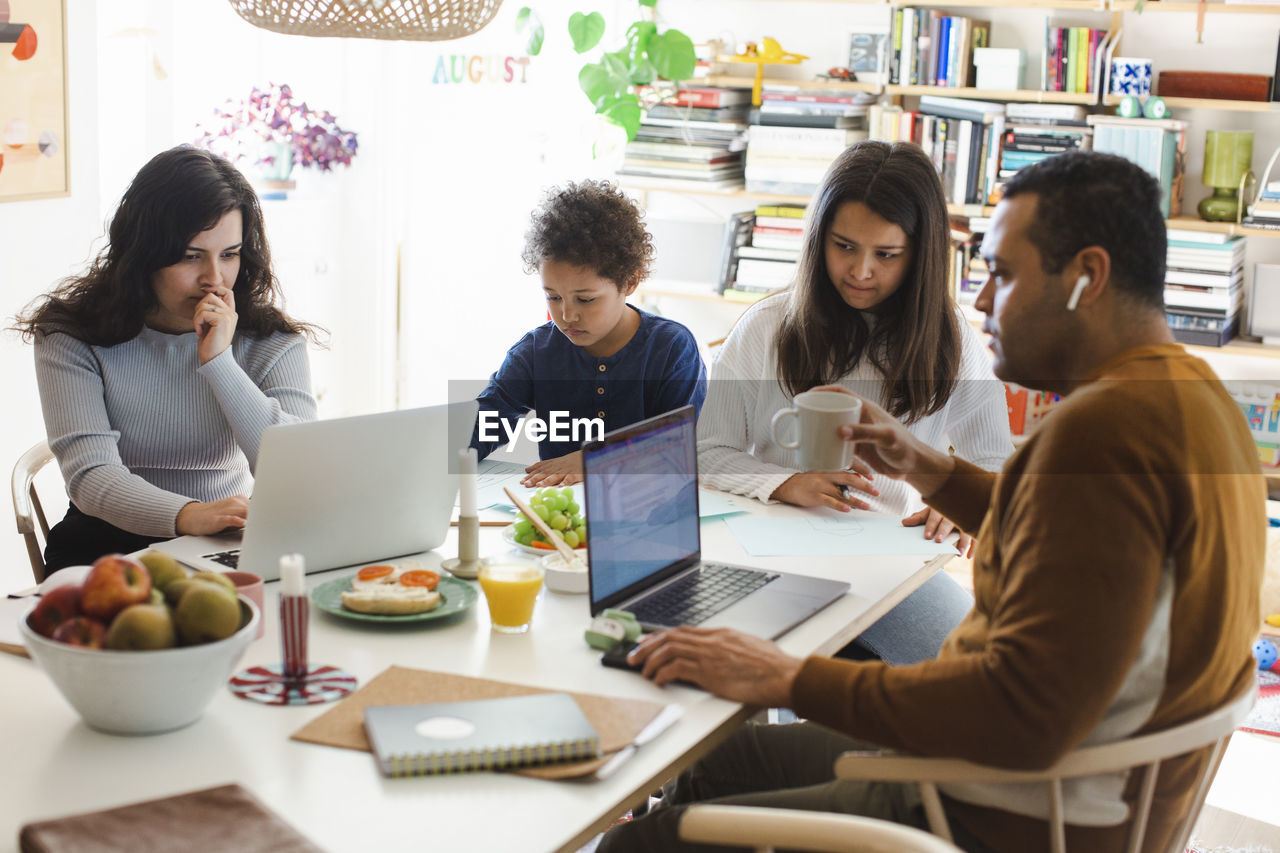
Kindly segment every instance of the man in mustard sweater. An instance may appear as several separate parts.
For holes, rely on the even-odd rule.
[[[904,479],[945,515],[978,538],[973,567],[976,604],[933,660],[910,666],[787,656],[773,644],[732,631],[682,628],[649,637],[631,656],[656,683],[693,682],[720,696],[760,706],[791,707],[810,723],[746,727],[670,785],[660,807],[608,833],[600,851],[691,849],[674,840],[683,804],[700,801],[840,811],[925,825],[914,785],[833,781],[833,760],[843,751],[872,744],[921,755],[960,758],[1004,768],[1043,769],[1077,747],[1160,730],[1206,713],[1237,695],[1254,679],[1250,645],[1256,629],[1264,556],[1265,488],[1242,414],[1207,366],[1174,343],[1163,316],[1166,237],[1157,182],[1127,159],[1085,152],[1060,155],[1021,170],[1010,180],[981,247],[992,273],[978,298],[999,378],[1066,396],[1064,401],[995,476],[922,444],[879,407],[865,401],[862,424],[843,430],[878,476]],[[1044,786],[942,785],[955,840],[967,850],[1007,853],[1048,850]],[[1120,851],[1136,786],[1120,776],[1094,776],[1064,789],[1069,850]],[[1186,781],[1207,757],[1204,751],[1162,765],[1144,850],[1163,851],[1192,794]]]

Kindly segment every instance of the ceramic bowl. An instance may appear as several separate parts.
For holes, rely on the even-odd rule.
[[[214,643],[151,651],[121,651],[83,648],[52,640],[34,632],[24,616],[18,623],[27,650],[89,727],[112,734],[137,735],[161,733],[184,727],[196,721],[217,692],[224,687],[247,647],[255,638],[260,615],[255,605],[241,594],[242,623],[240,629],[230,637]]]
[[[581,566],[567,567],[562,555],[557,552],[543,557],[540,562],[545,572],[544,582],[547,588],[553,591],[564,593],[588,593],[588,578],[586,566],[586,554],[581,554]]]

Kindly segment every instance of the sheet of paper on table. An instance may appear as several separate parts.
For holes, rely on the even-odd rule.
[[[899,518],[856,513],[839,518],[817,514],[794,517],[729,516],[725,521],[745,551],[752,556],[814,556],[924,554],[955,554],[954,535],[940,543],[924,539],[923,526],[903,527]]]

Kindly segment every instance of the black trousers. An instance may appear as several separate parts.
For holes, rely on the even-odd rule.
[[[72,565],[87,565],[105,554],[116,553],[128,553],[145,548],[157,541],[161,541],[166,537],[148,537],[126,531],[98,518],[85,514],[73,504],[69,504],[69,508],[64,518],[50,529],[44,553],[47,574]]]

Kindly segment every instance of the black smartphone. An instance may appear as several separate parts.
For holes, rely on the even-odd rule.
[[[623,640],[601,655],[601,662],[604,666],[632,670],[638,672],[642,670],[642,666],[628,663],[626,657],[629,652],[636,647],[637,643]]]

